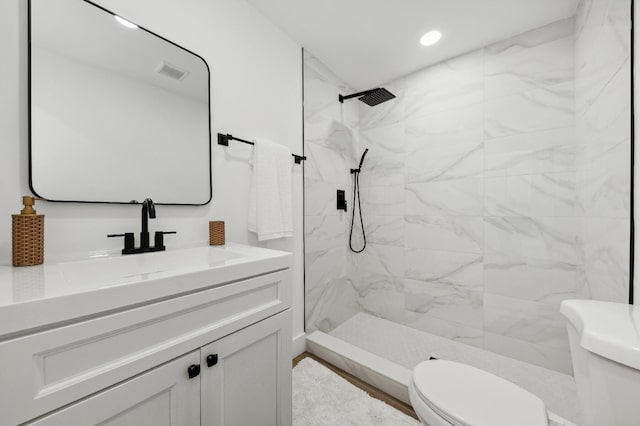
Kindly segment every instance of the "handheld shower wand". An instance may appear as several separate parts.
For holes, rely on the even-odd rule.
[[[351,174],[361,173],[360,172],[364,161],[364,159],[368,152],[368,147],[363,153],[361,157],[359,165],[357,169],[351,169]]]
[[[360,198],[359,175],[361,171],[365,156],[369,152],[366,148],[361,157],[359,165],[357,169],[351,169],[351,172],[354,176],[353,202],[352,213],[352,218],[349,239],[349,247],[352,252],[357,253],[361,253],[366,247],[366,235],[365,233],[362,215]],[[363,239],[363,245],[361,249],[357,250],[353,248],[352,238],[353,236],[353,230],[355,219],[356,201],[357,197],[358,207]]]
[[[361,157],[361,158],[359,165],[358,170],[359,172],[362,167],[364,160],[365,157],[368,152],[368,147],[363,153]]]

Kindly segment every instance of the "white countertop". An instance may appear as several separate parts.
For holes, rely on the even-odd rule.
[[[176,249],[158,252],[123,256],[119,254],[102,253],[97,257],[80,260],[51,263],[29,267],[0,266],[0,341],[37,329],[79,318],[93,316],[119,310],[129,306],[147,303],[151,301],[219,285],[241,279],[291,267],[293,261],[291,253],[231,243],[221,246],[208,246],[203,243],[195,247]]]

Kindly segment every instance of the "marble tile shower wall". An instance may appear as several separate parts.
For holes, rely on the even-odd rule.
[[[305,163],[305,315],[307,333],[314,330],[329,331],[359,311],[356,289],[348,276],[346,235],[349,216],[336,210],[336,189],[348,189],[350,185],[349,168],[353,167],[358,130],[358,107],[353,103],[339,104],[338,94],[353,92],[319,61],[305,51],[304,58],[304,142],[307,159]]]
[[[363,209],[369,244],[364,254],[350,255],[347,272],[359,309],[415,328],[563,372],[572,372],[564,320],[558,310],[561,300],[574,297],[622,300],[626,291],[628,244],[628,150],[629,137],[623,93],[628,90],[628,47],[620,44],[626,33],[622,7],[595,7],[616,1],[596,0],[582,4],[577,20],[563,20],[420,71],[386,85],[398,98],[374,108],[360,107],[360,145],[370,149],[362,176]],[[604,60],[590,46],[603,50],[614,49]]]
[[[581,170],[579,192],[584,211],[584,247],[586,283],[591,295],[595,299],[618,301],[626,301],[628,297],[629,268],[630,190],[630,167],[631,87],[630,0],[584,0],[576,16],[576,127],[578,139],[583,147],[581,158]]]

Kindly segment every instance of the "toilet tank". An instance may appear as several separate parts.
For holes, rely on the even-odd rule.
[[[568,330],[574,375],[583,414],[583,424],[587,426],[640,426],[640,307],[610,302],[586,300],[565,300],[561,306],[561,312],[568,320]]]

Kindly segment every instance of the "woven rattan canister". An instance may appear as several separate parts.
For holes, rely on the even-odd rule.
[[[20,214],[12,215],[12,262],[13,266],[30,266],[42,264],[44,261],[44,215],[38,215],[32,207],[35,201],[33,197],[26,196],[22,198],[25,206]]]
[[[225,225],[224,221],[209,221],[209,244],[213,246],[220,245],[225,245]]]

